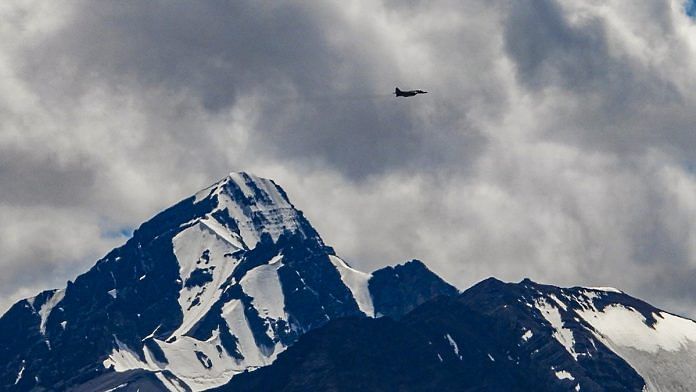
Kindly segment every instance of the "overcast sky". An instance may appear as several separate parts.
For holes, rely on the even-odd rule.
[[[47,288],[62,287],[111,249],[124,242],[132,229],[161,210],[234,171],[247,171],[279,182],[336,252],[359,269],[368,270],[418,257],[461,290],[490,275],[513,282],[526,278],[558,285],[615,286],[668,310],[696,317],[696,25],[680,0],[409,0],[307,1],[105,2],[1,1],[0,11],[0,313],[17,300]],[[395,87],[427,89],[431,94],[403,100],[389,96]]]

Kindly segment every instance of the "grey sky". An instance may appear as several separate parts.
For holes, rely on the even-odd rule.
[[[569,0],[355,1],[154,2],[4,2],[0,7],[0,266],[0,312],[17,299],[63,284],[91,266],[96,259],[125,240],[122,232],[232,171],[243,170],[275,179],[344,258],[364,271],[418,257],[461,289],[491,274],[505,280],[531,279],[561,285],[613,285],[670,310],[696,316],[696,132],[696,24],[684,14],[681,0],[647,0],[642,2]],[[403,101],[387,96],[395,86],[431,90],[431,94]]]

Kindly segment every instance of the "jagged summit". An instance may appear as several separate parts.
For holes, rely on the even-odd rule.
[[[226,176],[213,184],[201,190],[194,195],[197,201],[204,198],[209,197],[220,192],[228,184],[234,187],[228,189],[234,189],[241,190],[243,195],[247,198],[256,198],[259,200],[273,201],[277,205],[286,204],[292,206],[285,192],[273,180],[260,177],[248,172],[241,171],[239,172],[231,172]]]
[[[265,233],[275,242],[284,233],[291,235],[300,234],[307,238],[313,238],[320,240],[319,236],[300,212],[293,206],[284,190],[270,179],[266,179],[244,172],[234,172],[212,185],[194,194],[193,205],[209,205],[211,209],[205,217],[209,220],[202,219],[204,224],[211,220],[216,221],[236,234],[236,238],[245,249],[252,249]]]

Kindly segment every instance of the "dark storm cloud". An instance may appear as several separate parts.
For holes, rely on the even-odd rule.
[[[205,107],[213,111],[231,105],[239,95],[260,88],[288,82],[319,88],[318,82],[326,79],[336,60],[331,48],[327,46],[315,20],[322,16],[310,13],[307,7],[289,4],[229,2],[155,2],[141,3],[114,2],[103,4],[88,2],[81,5],[69,24],[52,37],[33,46],[24,61],[25,74],[34,77],[37,84],[50,88],[54,84],[55,71],[66,71],[71,78],[57,81],[60,92],[94,81],[109,83],[115,86],[125,82],[131,88],[168,88],[199,96]]]
[[[34,206],[45,204],[59,206],[75,206],[84,203],[95,180],[95,174],[86,162],[75,161],[62,163],[55,157],[47,156],[36,156],[26,152],[13,149],[0,148],[0,184],[8,184],[0,187],[0,203],[11,205]]]
[[[54,102],[63,100],[66,90],[74,95],[95,83],[106,84],[113,89],[163,89],[197,98],[206,110],[214,112],[230,108],[242,97],[257,96],[258,123],[252,137],[261,152],[290,159],[305,158],[322,161],[353,177],[359,177],[402,166],[437,164],[444,156],[429,152],[452,145],[453,140],[442,143],[438,137],[433,138],[407,104],[390,100],[394,85],[403,79],[393,57],[393,48],[381,47],[370,31],[362,31],[349,25],[334,5],[313,3],[237,2],[168,3],[164,2],[98,4],[89,2],[79,8],[71,23],[48,39],[31,46],[22,59],[24,77],[44,96]],[[467,153],[457,155],[473,158],[482,139],[471,131],[463,142],[454,141]],[[460,126],[458,115],[450,111],[446,131]],[[385,80],[385,69],[393,74]]]
[[[595,19],[575,28],[569,25],[558,4],[554,1],[540,0],[512,2],[510,15],[505,22],[505,43],[507,51],[515,62],[520,81],[530,88],[538,89],[553,85],[559,85],[563,88],[578,92],[585,90],[596,88],[597,84],[604,83],[610,74],[607,67],[610,63],[605,32],[601,21]]]

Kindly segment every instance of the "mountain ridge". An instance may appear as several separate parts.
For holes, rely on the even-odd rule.
[[[456,296],[440,296],[422,304],[399,319],[338,319],[301,337],[295,345],[280,355],[274,364],[254,372],[245,372],[213,391],[246,391],[271,389],[278,391],[325,390],[348,391],[357,389],[378,391],[469,390],[506,391],[689,391],[696,386],[692,370],[695,364],[696,322],[670,314],[615,289],[578,287],[564,288],[536,283],[528,279],[515,283],[508,283],[489,277]],[[355,337],[350,344],[344,341],[346,336]],[[622,317],[615,320],[617,310]]]
[[[47,290],[16,303],[0,319],[0,357],[10,359],[0,366],[0,389],[11,391],[89,391],[316,390],[390,390],[589,391],[673,391],[696,390],[696,322],[665,311],[612,287],[561,287],[536,283],[528,278],[513,284],[490,277],[461,292],[416,260],[366,273],[355,269],[337,255],[275,182],[242,172],[232,174],[159,213],[134,230],[132,237],[97,261],[94,266],[61,289]]]

